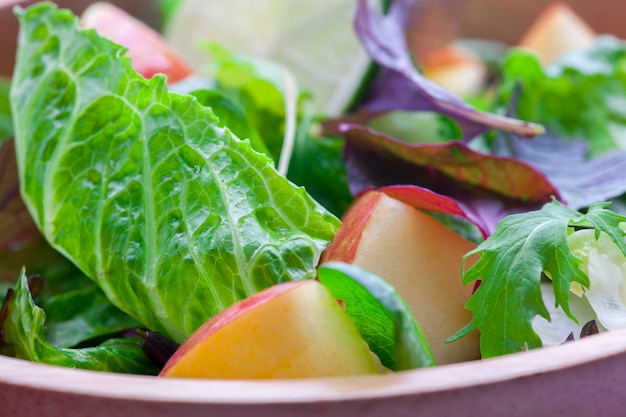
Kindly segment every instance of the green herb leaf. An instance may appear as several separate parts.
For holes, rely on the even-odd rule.
[[[477,253],[481,255],[479,260],[465,272],[464,282],[483,281],[466,305],[473,312],[473,319],[468,329],[477,328],[481,333],[481,354],[485,358],[541,347],[541,340],[532,328],[531,321],[538,315],[549,321],[550,316],[541,296],[542,275],[551,278],[556,306],[560,306],[569,317],[576,320],[569,308],[569,296],[572,283],[578,283],[585,288],[589,288],[589,277],[580,269],[581,261],[572,252],[568,244],[567,237],[574,227],[595,228],[596,232],[606,232],[625,254],[624,235],[618,226],[626,218],[606,209],[606,204],[598,204],[590,207],[587,214],[582,214],[553,200],[538,211],[509,216],[501,221],[495,233],[466,256]]]
[[[379,358],[384,366],[394,371],[405,370],[436,365],[425,338],[411,311],[394,288],[380,277],[355,266],[338,262],[328,262],[318,268],[318,276],[323,285],[329,289],[337,299],[343,301],[346,310],[370,348]]]
[[[90,30],[80,30],[76,17],[45,2],[20,11],[20,45],[12,87],[12,107],[23,109],[14,117],[20,180],[27,205],[48,240],[101,286],[110,301],[148,327],[180,342],[219,310],[275,283],[314,276],[320,253],[334,235],[340,222],[313,200],[303,189],[295,187],[275,171],[271,159],[252,150],[248,141],[241,141],[228,130],[218,126],[214,114],[192,97],[168,92],[164,77],[158,75],[147,81],[136,73],[121,48]]]
[[[16,357],[37,362],[74,368],[97,370],[122,373],[131,373],[153,375],[158,373],[158,369],[150,362],[142,351],[140,338],[128,338],[112,339],[98,346],[78,349],[65,349],[54,347],[46,341],[45,336],[46,316],[43,310],[35,305],[30,293],[27,279],[24,271],[22,271],[13,294],[10,296],[8,308],[9,313],[4,322],[5,341],[11,346]]]
[[[626,94],[626,43],[613,37],[601,36],[591,48],[568,54],[550,66],[543,69],[536,55],[516,49],[507,56],[502,66],[503,82],[499,89],[499,102],[504,105],[510,102],[517,83],[521,84],[521,92],[517,104],[517,116],[522,119],[537,122],[561,136],[588,140],[590,157],[610,150],[624,148],[623,134],[626,128],[626,112],[624,108],[623,98]]]

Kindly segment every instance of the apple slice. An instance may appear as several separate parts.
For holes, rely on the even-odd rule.
[[[212,318],[191,335],[179,348],[166,364],[159,375],[167,377],[250,379],[290,378],[341,376],[377,373],[377,365],[367,345],[350,319],[331,293],[316,280],[302,280],[275,285],[233,305]]]
[[[379,191],[368,191],[359,197],[345,214],[342,225],[333,241],[323,253],[322,262],[339,261],[353,264],[378,275],[388,281],[402,296],[417,320],[425,336],[437,364],[442,364],[479,359],[479,336],[477,331],[453,343],[445,344],[446,340],[471,321],[471,313],[463,307],[472,293],[472,286],[463,286],[461,274],[464,255],[476,247],[473,243],[448,229],[434,218],[414,208]]]
[[[544,64],[551,63],[561,55],[568,52],[588,47],[595,41],[596,34],[566,3],[556,2],[545,9],[525,33],[519,42],[518,46],[531,50],[538,54]]]
[[[477,55],[462,47],[454,44],[450,44],[440,48],[430,51],[419,56],[419,62],[423,72],[424,76],[440,85],[446,89],[460,96],[465,97],[474,95],[481,91],[486,80],[487,74],[487,65]]]
[[[158,73],[166,74],[169,84],[183,80],[192,74],[191,68],[178,54],[174,52],[161,35],[145,24],[118,7],[106,2],[99,2],[93,4],[86,9],[81,17],[81,25],[86,28],[95,28],[100,35],[108,38],[115,42],[128,48],[127,54],[130,58],[136,71],[145,77],[150,78]]]

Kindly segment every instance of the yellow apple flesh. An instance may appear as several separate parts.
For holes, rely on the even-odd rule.
[[[377,373],[377,365],[367,345],[350,319],[331,293],[317,281],[303,280],[275,285],[226,309],[204,324],[185,341],[167,363],[159,376],[170,377],[248,379],[295,378],[341,376]]]
[[[456,342],[445,344],[445,340],[471,321],[471,313],[463,307],[472,293],[473,286],[464,286],[461,275],[463,256],[476,247],[473,243],[448,229],[437,220],[405,203],[390,197],[379,191],[369,191],[358,198],[344,216],[343,223],[335,238],[323,254],[322,262],[339,261],[350,263],[375,273],[393,285],[409,306],[423,330],[437,364],[442,364],[479,359],[479,334],[475,331]]]
[[[450,44],[438,49],[425,53],[418,58],[423,71],[423,75],[443,87],[447,90],[464,97],[474,95],[480,92],[484,86],[487,75],[487,65],[477,56],[468,50],[456,45]]]
[[[519,46],[530,50],[538,54],[544,64],[549,64],[565,53],[591,46],[597,36],[594,32],[570,7],[563,3],[555,3],[544,10],[522,37]]]

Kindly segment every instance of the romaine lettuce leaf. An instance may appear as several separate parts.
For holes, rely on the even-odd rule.
[[[36,305],[32,299],[24,269],[20,275],[15,290],[8,296],[8,314],[3,323],[4,340],[12,349],[13,354],[19,358],[37,362],[74,368],[78,368],[123,373],[128,373],[154,375],[159,371],[143,353],[141,346],[141,338],[125,338],[111,339],[98,346],[78,349],[68,349],[58,348],[48,343],[45,337],[46,315],[43,310]]]
[[[217,90],[209,89],[194,90],[189,93],[198,99],[201,104],[211,108],[214,113],[218,118],[218,124],[231,130],[237,137],[250,140],[252,148],[271,157],[272,155],[257,131],[248,120],[244,109],[239,105],[225,96],[225,94]]]
[[[281,168],[282,152],[290,147],[283,144],[293,142],[299,115],[299,105],[301,97],[297,83],[293,75],[285,68],[274,62],[233,52],[215,43],[208,43],[207,48],[213,61],[212,67],[209,72],[212,77],[216,88],[236,103],[243,109],[248,120],[260,135],[272,157],[278,163],[280,172],[286,173],[287,167]],[[287,159],[283,164],[289,164]]]
[[[168,92],[164,77],[156,76],[148,80],[136,74],[120,46],[98,36],[93,30],[80,30],[75,16],[46,2],[18,12],[21,23],[20,42],[11,93],[12,108],[23,109],[14,116],[19,173],[24,198],[36,222],[52,245],[76,263],[92,279],[96,281],[114,304],[152,330],[158,331],[180,342],[207,319],[225,307],[275,283],[314,276],[320,252],[333,237],[340,222],[317,203],[302,189],[294,186],[276,172],[270,159],[252,150],[248,141],[241,141],[228,130],[218,126],[212,112],[192,97]]]
[[[96,284],[92,283],[85,288],[78,288],[65,293],[41,297],[39,305],[45,312],[47,316],[47,321],[45,329],[45,336],[49,344],[58,347],[73,347],[92,339],[104,337],[129,329],[139,327],[140,323],[113,306]]]

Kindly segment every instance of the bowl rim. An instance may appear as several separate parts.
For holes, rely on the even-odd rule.
[[[206,380],[171,378],[118,374],[72,369],[36,363],[9,357],[0,357],[0,392],[3,385],[53,392],[113,399],[140,400],[153,403],[180,402],[205,405],[296,404],[312,402],[335,402],[357,400],[388,399],[394,397],[426,395],[447,391],[459,391],[544,374],[550,374],[626,354],[626,328],[587,337],[581,340],[553,347],[549,347],[488,359],[381,375],[288,380]]]
[[[0,356],[0,394],[4,386],[19,387],[85,396],[115,399],[140,400],[157,403],[178,402],[201,404],[297,404],[315,401],[334,402],[431,394],[446,391],[463,390],[575,368],[616,356],[626,356],[626,328],[588,337],[582,340],[554,347],[550,347],[489,359],[454,364],[382,375],[288,380],[245,381],[241,380],[201,380],[118,374],[74,369],[36,363],[14,358]],[[0,9],[29,1],[0,0]]]

